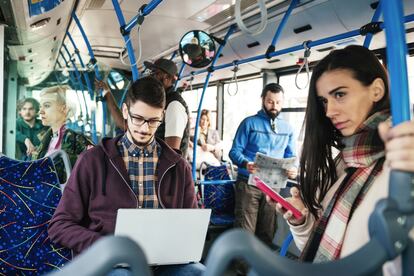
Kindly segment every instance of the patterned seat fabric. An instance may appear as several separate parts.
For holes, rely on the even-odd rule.
[[[41,275],[51,270],[60,268],[73,257],[70,250],[52,243],[48,238],[47,227],[61,197],[61,192],[55,168],[50,158],[46,158],[29,162],[17,161],[1,156],[0,161],[0,275]]]
[[[234,204],[235,200],[234,195],[234,188],[232,184],[209,184],[204,186],[203,196],[204,198],[204,207],[212,209],[211,219],[210,220],[212,225],[224,225],[222,226],[232,225],[234,220]],[[204,171],[204,180],[231,180],[225,164],[220,166],[208,166]]]

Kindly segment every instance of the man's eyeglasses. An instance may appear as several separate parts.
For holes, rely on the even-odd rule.
[[[143,126],[146,122],[150,128],[155,128],[159,126],[162,122],[162,120],[156,119],[146,119],[142,117],[132,116],[132,115],[128,109],[128,113],[130,118],[133,125],[138,126]]]

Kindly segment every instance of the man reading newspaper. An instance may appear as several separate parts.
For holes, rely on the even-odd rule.
[[[277,172],[270,167],[265,167],[263,163],[269,162],[262,158],[264,155],[272,158],[282,159],[296,157],[295,143],[296,139],[291,126],[284,120],[278,117],[282,107],[284,97],[283,88],[278,84],[272,83],[265,86],[261,94],[262,102],[262,108],[256,115],[245,118],[241,123],[238,129],[229,155],[231,159],[238,167],[238,173],[236,185],[235,227],[240,227],[249,231],[254,234],[268,246],[272,246],[272,242],[276,231],[276,213],[275,208],[269,205],[266,201],[266,195],[255,186],[248,184],[249,175],[256,172],[257,165],[259,164],[260,168],[256,173],[265,174],[258,176],[267,183],[273,186],[272,183],[283,186],[286,181],[278,180],[287,177],[295,179],[297,175],[297,169],[294,164],[294,160],[278,161]],[[254,163],[257,152],[264,154],[258,160]]]

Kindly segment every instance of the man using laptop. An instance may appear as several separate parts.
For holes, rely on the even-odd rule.
[[[154,137],[155,131],[162,121],[165,104],[165,93],[161,83],[152,77],[147,77],[135,81],[129,89],[124,103],[122,107],[122,112],[126,127],[126,133],[114,138],[104,138],[99,145],[81,154],[69,178],[61,200],[49,225],[48,233],[51,240],[73,250],[76,255],[80,253],[100,238],[114,233],[117,210],[121,208],[197,208],[193,181],[188,163],[176,152],[160,139]],[[154,275],[182,275],[186,274],[197,275],[201,274],[204,268],[200,263],[193,264],[162,266],[154,269]]]

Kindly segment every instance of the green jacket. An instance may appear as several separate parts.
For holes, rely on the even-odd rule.
[[[30,127],[20,116],[16,121],[16,159],[25,159],[26,155],[27,148],[25,144],[25,139],[27,138],[31,141],[34,146],[39,146],[40,144],[39,135],[43,132],[47,130],[47,127],[42,125],[41,120],[35,119],[34,127]]]
[[[92,141],[88,138],[82,134],[76,132],[70,129],[66,129],[64,133],[62,142],[61,149],[67,153],[70,159],[71,167],[75,164],[79,154],[86,150],[89,145],[94,145]],[[32,159],[34,160],[42,158],[46,155],[53,133],[51,128],[47,130],[41,138],[41,142],[37,152],[32,155]],[[58,172],[60,183],[64,183],[66,179],[63,164],[60,159],[58,160],[54,160],[55,162],[56,169]]]

